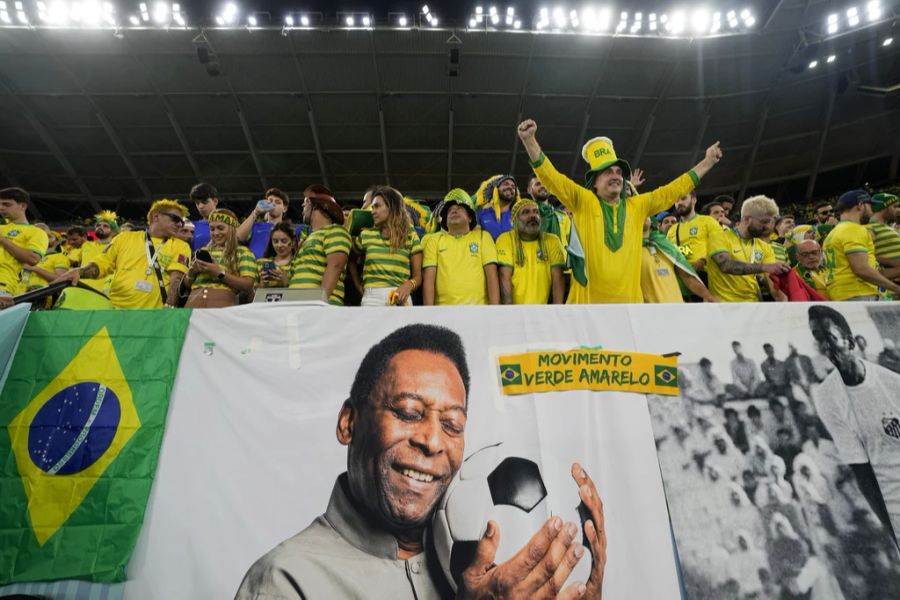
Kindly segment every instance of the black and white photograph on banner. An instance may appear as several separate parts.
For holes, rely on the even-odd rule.
[[[148,508],[147,525],[138,542],[125,594],[137,597],[181,597],[426,598],[484,597],[484,590],[510,598],[636,597],[669,600],[681,599],[674,550],[644,393],[575,389],[508,395],[503,386],[532,380],[524,362],[513,377],[501,372],[499,358],[585,348],[585,356],[599,348],[637,356],[625,307],[593,320],[586,308],[568,312],[563,321],[548,319],[549,307],[476,312],[451,308],[432,311],[427,322],[402,326],[361,313],[271,307],[263,314],[254,306],[213,318],[196,311],[187,332],[156,484]],[[350,348],[335,333],[352,331],[355,342]],[[197,424],[203,423],[204,444],[197,444]]]
[[[689,599],[720,598],[889,599],[900,593],[900,560],[894,535],[900,524],[900,380],[896,350],[900,310],[891,306],[833,305],[793,305],[775,310],[765,307],[743,312],[725,307],[713,319],[666,321],[665,329],[681,353],[679,368],[679,398],[648,396],[658,454],[687,595]],[[646,318],[636,332],[637,342],[658,323]]]

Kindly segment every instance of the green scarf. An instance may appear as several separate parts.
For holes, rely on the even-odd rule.
[[[621,248],[624,237],[624,229],[626,217],[626,200],[621,198],[614,207],[601,199],[597,199],[600,203],[604,224],[604,240],[605,244],[612,252],[616,252]]]
[[[690,263],[670,240],[663,234],[657,230],[653,229],[650,233],[649,239],[643,240],[643,245],[654,248],[669,258],[675,267],[679,268],[699,280],[699,277]]]
[[[562,239],[559,223],[556,213],[556,209],[547,201],[537,202],[539,208],[541,220],[541,231],[545,233],[550,233]]]

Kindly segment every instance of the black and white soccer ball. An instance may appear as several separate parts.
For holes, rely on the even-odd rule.
[[[448,583],[456,590],[462,573],[471,563],[474,558],[478,542],[484,534],[488,520],[494,520],[500,527],[500,543],[495,560],[499,564],[513,556],[542,526],[551,514],[547,499],[548,493],[537,457],[529,456],[527,452],[514,451],[501,442],[478,450],[467,458],[436,509],[432,523],[432,539],[436,554]]]

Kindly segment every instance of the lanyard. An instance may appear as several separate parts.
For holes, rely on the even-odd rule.
[[[167,303],[167,296],[160,267],[157,262],[158,254],[165,243],[165,239],[161,242],[159,247],[155,249],[151,257],[151,251],[153,248],[152,240],[148,229],[145,234],[145,247],[146,257],[148,261],[148,267],[145,274],[149,276],[151,272],[155,272],[156,277],[163,305]]]

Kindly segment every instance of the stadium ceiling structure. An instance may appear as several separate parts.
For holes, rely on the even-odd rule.
[[[584,141],[600,134],[611,138],[619,155],[646,172],[649,186],[662,184],[697,163],[707,145],[719,139],[726,157],[701,184],[701,193],[731,193],[740,196],[781,185],[781,199],[796,202],[833,191],[824,173],[856,166],[845,188],[871,178],[882,183],[897,179],[900,162],[900,40],[891,6],[878,4],[878,14],[866,20],[867,6],[808,0],[781,0],[747,20],[735,6],[736,31],[729,30],[729,11],[720,12],[720,31],[712,32],[713,14],[707,16],[705,36],[691,31],[692,13],[685,14],[679,30],[665,29],[661,13],[653,19],[663,29],[649,36],[649,14],[614,16],[608,30],[583,30],[584,13],[556,21],[552,10],[506,27],[506,8],[500,6],[495,29],[487,2],[456,27],[428,21],[422,14],[370,21],[339,15],[303,26],[301,12],[251,27],[248,13],[232,15],[234,26],[191,27],[191,22],[152,27],[153,16],[120,26],[91,28],[15,22],[18,2],[1,3],[8,17],[0,25],[0,185],[19,185],[32,192],[38,212],[50,219],[107,208],[140,214],[152,198],[184,198],[197,181],[212,182],[230,203],[256,200],[268,186],[280,187],[296,197],[310,183],[323,182],[342,200],[356,200],[371,183],[387,183],[416,198],[434,202],[453,186],[474,191],[482,180],[496,173],[514,173],[523,188],[530,170],[515,127],[525,117],[538,121],[538,139],[556,167],[580,180],[586,167],[579,154]]]

